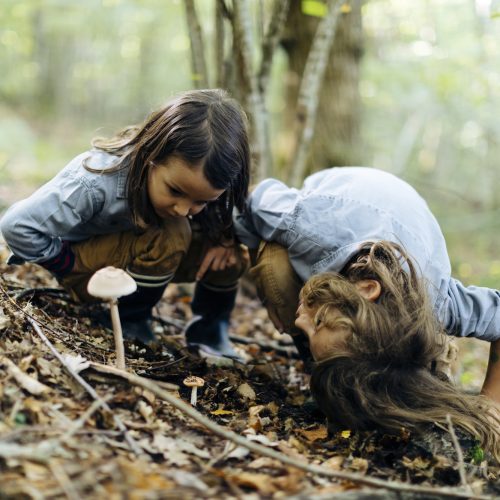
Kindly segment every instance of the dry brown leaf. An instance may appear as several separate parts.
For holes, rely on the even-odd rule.
[[[332,469],[333,470],[338,471],[342,470],[342,466],[344,461],[344,457],[342,456],[334,456],[323,462],[323,465],[328,467]]]
[[[405,456],[402,458],[402,462],[404,466],[410,469],[418,469],[423,470],[428,469],[430,465],[430,461],[429,460],[422,457],[417,457],[413,459],[409,459],[409,458]]]
[[[267,474],[259,473],[241,472],[237,474],[232,474],[228,477],[231,481],[238,485],[248,487],[257,490],[262,494],[267,495],[275,493],[277,490],[273,483],[273,478]]]
[[[369,463],[367,459],[357,457],[353,459],[351,465],[350,463],[350,468],[355,470],[362,474],[366,473],[367,469],[368,471]]]
[[[298,433],[303,436],[310,442],[314,442],[314,441],[327,438],[328,434],[328,429],[324,426],[317,427],[319,428],[306,430],[307,429],[297,429]]]
[[[247,399],[252,401],[256,399],[256,394],[252,387],[247,383],[243,383],[237,388],[237,392],[242,398]]]

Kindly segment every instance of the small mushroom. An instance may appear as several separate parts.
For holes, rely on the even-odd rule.
[[[186,378],[185,378],[183,382],[184,385],[191,388],[192,389],[190,402],[192,406],[196,406],[197,400],[197,389],[198,387],[202,387],[204,384],[204,379],[194,376],[190,376]]]
[[[117,368],[125,370],[125,360],[122,330],[119,315],[117,301],[118,297],[129,295],[136,291],[137,287],[135,280],[123,270],[110,266],[108,266],[97,271],[90,279],[87,286],[87,290],[90,295],[103,299],[109,303],[115,343],[116,357],[116,362]]]

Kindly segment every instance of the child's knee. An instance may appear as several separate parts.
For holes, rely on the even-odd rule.
[[[299,294],[302,284],[300,279],[291,266],[286,249],[275,243],[262,242],[257,255],[256,263],[250,270],[250,274],[255,283],[259,296],[266,307],[275,326],[285,331],[289,331],[294,327],[295,313],[298,306]]]
[[[155,276],[167,273],[175,273],[180,263],[187,252],[190,244],[191,236],[191,232],[189,224],[185,218],[167,220],[162,227],[157,229],[149,230],[136,238],[127,268],[136,273]]]

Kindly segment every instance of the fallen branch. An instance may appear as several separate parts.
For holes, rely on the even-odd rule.
[[[493,497],[476,495],[472,495],[469,491],[465,492],[456,488],[437,488],[416,486],[394,481],[387,481],[379,479],[366,477],[359,474],[347,472],[333,471],[324,467],[308,464],[251,441],[229,430],[222,427],[200,413],[191,406],[182,400],[162,389],[152,381],[128,372],[122,371],[114,367],[105,367],[109,372],[124,378],[130,383],[146,389],[161,398],[211,431],[215,434],[233,442],[254,452],[277,460],[283,463],[314,474],[385,489],[393,491],[418,493],[443,497],[466,498],[482,500],[492,500]],[[91,363],[90,367],[97,367],[98,363]]]

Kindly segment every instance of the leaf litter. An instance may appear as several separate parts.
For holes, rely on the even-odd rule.
[[[6,249],[1,250],[0,270],[0,498],[226,498],[325,498],[331,495],[362,498],[368,488],[355,482],[315,475],[251,451],[217,435],[149,391],[91,367],[89,362],[114,366],[113,334],[92,320],[102,306],[74,304],[47,272],[35,265],[6,266]],[[197,410],[225,428],[287,456],[338,471],[434,488],[460,486],[460,479],[454,446],[447,431],[433,426],[424,437],[403,431],[398,435],[346,430],[330,433],[321,414],[314,409],[308,390],[308,378],[294,352],[291,339],[276,332],[256,298],[250,293],[239,295],[231,326],[238,352],[247,360],[245,364],[202,358],[188,351],[183,341],[182,326],[189,318],[189,287],[171,286],[156,311],[155,332],[160,340],[152,347],[126,342],[127,369],[154,381],[187,402],[191,391],[181,383],[189,375],[202,377],[206,384],[198,390]],[[469,486],[475,495],[500,495],[498,464],[488,460],[473,440],[457,431],[464,456]],[[27,317],[35,318],[65,361],[93,387],[111,411],[104,409],[89,396],[34,333]],[[121,420],[131,440],[138,444],[134,454],[115,418]],[[405,498],[425,498],[416,493],[404,493]],[[388,490],[384,498],[393,498]]]

